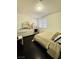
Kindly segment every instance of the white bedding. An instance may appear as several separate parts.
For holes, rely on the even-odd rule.
[[[48,49],[48,47],[51,41],[52,42],[52,40],[51,40],[53,35],[56,33],[50,32],[44,32],[36,35],[35,34],[34,40],[41,44],[44,48]]]
[[[36,41],[42,46],[46,49],[47,49],[47,53],[52,57],[55,59],[58,59],[60,53],[61,45],[60,45],[56,42],[54,42],[54,39],[52,42],[52,38],[55,33],[49,32],[44,32],[36,35],[35,34],[34,41]],[[56,37],[55,39],[57,39]],[[60,37],[60,36],[59,35],[59,37]]]
[[[19,29],[17,33],[23,36],[23,37],[26,36],[33,35],[34,33],[34,29],[20,29],[20,31]]]

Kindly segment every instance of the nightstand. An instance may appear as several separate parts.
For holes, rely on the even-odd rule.
[[[39,33],[38,29],[34,29],[34,34],[38,34]]]

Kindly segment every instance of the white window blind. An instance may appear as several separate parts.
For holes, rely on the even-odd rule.
[[[47,19],[38,19],[37,22],[39,28],[47,28],[47,26],[48,22],[47,24]]]

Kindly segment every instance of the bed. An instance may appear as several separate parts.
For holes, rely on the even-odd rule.
[[[60,33],[58,32],[43,32],[41,33],[40,33],[36,35],[35,36],[33,40],[31,41],[36,41],[37,42],[46,49],[47,49],[47,53],[52,57],[55,59],[57,59],[58,58],[61,46],[61,45],[57,43],[61,41],[55,42],[57,37],[59,38],[60,36],[59,37]]]
[[[21,24],[22,25],[20,29],[17,30],[17,33],[23,36],[23,37],[31,35],[35,34],[34,33],[33,23],[28,22],[30,21],[26,21]]]
[[[53,33],[45,32],[41,33],[36,35],[35,36],[33,40],[33,41],[37,41],[37,42],[41,44],[39,45],[41,45],[46,49],[48,49],[48,46],[52,40],[51,40]]]
[[[17,29],[17,34],[20,35],[24,36],[23,37],[31,35],[35,34],[34,33],[34,29],[19,29],[18,31]]]

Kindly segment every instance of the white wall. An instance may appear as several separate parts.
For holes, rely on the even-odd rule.
[[[56,13],[49,15],[44,18],[47,19],[48,22],[48,25],[47,28],[44,29],[39,29],[40,32],[43,32],[43,31],[61,32],[61,12],[56,12]],[[17,29],[21,28],[21,25],[23,22],[26,22],[27,20],[31,20],[32,22],[34,21],[35,22],[37,20],[29,18],[25,15],[24,14],[19,14],[17,15]],[[32,20],[34,20],[32,21]]]
[[[56,12],[56,13],[46,16],[45,19],[46,17],[48,21],[48,25],[46,29],[40,29],[41,33],[42,31],[46,31],[57,32],[61,32],[61,12]]]

